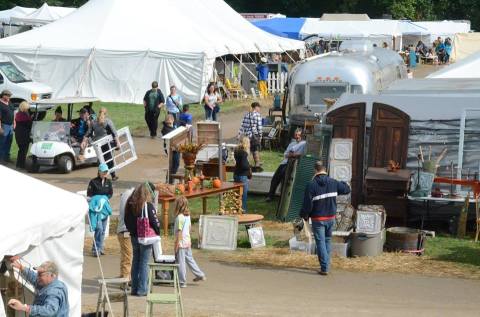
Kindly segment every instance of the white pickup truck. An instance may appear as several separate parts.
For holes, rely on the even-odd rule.
[[[36,102],[40,100],[49,99],[52,97],[52,88],[44,84],[33,81],[24,74],[10,61],[0,61],[0,91],[7,89],[12,92],[11,102],[17,107],[23,101],[27,101],[31,106],[32,111],[36,108],[37,116],[36,120],[41,120],[46,116],[46,111],[52,107],[51,105],[37,105]]]

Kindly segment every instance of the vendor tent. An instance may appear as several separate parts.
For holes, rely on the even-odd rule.
[[[457,62],[475,53],[480,51],[480,33],[477,32],[473,33],[459,33],[455,35],[453,43],[453,49],[452,54],[450,58],[453,61]]]
[[[274,18],[272,19],[260,20],[251,22],[256,26],[265,31],[271,33],[275,35],[293,39],[300,39],[300,31],[304,24],[306,19],[304,18]]]
[[[69,96],[95,96],[105,101],[132,102],[141,103],[144,95],[153,80],[157,80],[162,90],[166,93],[170,85],[175,84],[186,102],[198,102],[212,76],[215,58],[222,55],[265,52],[279,52],[304,48],[304,43],[275,36],[259,29],[243,18],[222,0],[91,0],[68,16],[45,26],[0,41],[0,55],[11,60],[28,75],[51,86],[54,90],[54,97]]]
[[[6,10],[0,11],[0,22],[3,23],[8,24],[10,23],[10,19],[16,17],[22,17],[35,11],[37,9],[33,8],[29,8],[25,7],[15,6],[14,8]]]
[[[427,78],[480,78],[480,52],[477,52],[462,60],[456,63],[450,65],[442,69],[427,76]]]
[[[45,2],[40,8],[34,11],[29,14],[23,16],[13,17],[11,19],[11,23],[15,24],[34,25],[41,25],[53,22],[71,13],[77,9],[74,8],[50,6]]]
[[[68,286],[68,291],[71,316],[80,316],[81,308],[81,291],[83,256],[84,232],[85,228],[84,221],[88,206],[84,198],[0,165],[0,178],[6,181],[0,183],[0,191],[2,195],[2,205],[0,227],[0,260],[7,255],[20,255],[29,264],[36,266],[47,260],[55,261],[59,268],[59,278]],[[5,312],[0,309],[0,316],[5,316]]]
[[[465,33],[470,32],[470,21],[446,21],[425,21],[413,22],[417,25],[427,30],[430,35],[430,41],[425,43],[429,46],[438,38],[436,37],[441,37],[443,40],[447,37],[454,38],[455,34],[460,33]]]

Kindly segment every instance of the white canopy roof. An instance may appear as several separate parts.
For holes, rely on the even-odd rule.
[[[17,17],[11,17],[11,23],[33,25],[40,25],[52,22],[57,20],[71,13],[77,9],[74,8],[50,6],[45,2],[40,8],[26,15]]]
[[[33,8],[30,8],[18,6],[15,6],[14,8],[6,10],[0,11],[0,22],[3,23],[10,23],[10,19],[14,17],[22,17],[35,11],[37,9]]]
[[[0,178],[8,181],[0,182],[0,191],[2,195],[2,204],[0,226],[0,261],[6,255],[21,255],[27,258],[32,265],[37,265],[46,260],[51,260],[57,263],[60,271],[59,278],[66,283],[69,289],[69,302],[74,314],[80,312],[80,292],[83,255],[84,219],[88,206],[84,197],[66,191],[8,168],[0,165]]]
[[[480,78],[480,52],[471,55],[461,60],[427,76],[427,78]]]
[[[432,34],[430,39],[432,43],[425,43],[428,44],[432,44],[435,39],[440,36],[443,40],[447,37],[453,39],[455,34],[460,33],[465,33],[470,32],[471,28],[469,21],[453,21],[446,20],[442,21],[425,21],[413,22],[417,25],[428,30],[429,34]]]
[[[0,40],[0,53],[12,60],[25,72],[37,80],[45,82],[54,88],[55,97],[76,95],[95,96],[105,101],[141,102],[145,91],[153,80],[158,80],[162,90],[167,93],[169,85],[175,84],[186,101],[199,101],[212,72],[214,59],[221,55],[260,52],[278,52],[304,48],[304,42],[277,37],[259,29],[246,20],[221,0],[92,0],[71,14],[55,22],[33,30]]]

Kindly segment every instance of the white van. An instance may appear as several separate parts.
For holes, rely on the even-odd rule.
[[[21,101],[26,101],[31,104],[31,108],[37,108],[36,101],[52,98],[52,88],[44,84],[33,81],[24,74],[10,61],[0,61],[0,91],[7,89],[12,92],[11,101],[17,108]],[[37,120],[41,120],[46,116],[46,111],[52,107],[51,105],[38,105],[37,114]]]

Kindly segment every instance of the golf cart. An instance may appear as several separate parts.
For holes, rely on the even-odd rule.
[[[52,99],[38,102],[39,104],[44,103],[54,106],[61,105],[67,105],[67,121],[63,122],[33,121],[31,135],[33,142],[30,150],[31,156],[28,161],[27,165],[30,172],[38,172],[41,166],[56,166],[61,173],[69,173],[77,166],[91,164],[97,164],[98,160],[93,146],[89,144],[83,153],[83,157],[79,158],[80,144],[71,139],[70,132],[73,109],[75,104],[79,104],[91,107],[95,102],[100,100],[96,98],[84,97],[67,97],[69,98]]]

